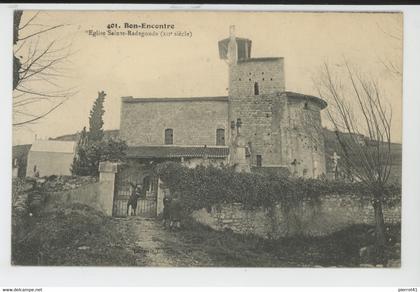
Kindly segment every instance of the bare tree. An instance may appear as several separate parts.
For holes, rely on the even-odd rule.
[[[386,186],[390,173],[392,163],[391,146],[391,127],[392,113],[390,107],[385,105],[378,83],[372,79],[361,74],[352,68],[346,63],[339,68],[344,68],[342,72],[331,70],[331,66],[324,64],[319,80],[318,89],[320,97],[326,99],[329,103],[327,114],[334,129],[340,150],[341,164],[345,171],[361,182],[365,184],[372,197],[372,204],[374,209],[376,246],[377,261],[385,265],[387,264],[384,218],[382,209]]]
[[[68,61],[70,54],[70,44],[63,44],[53,33],[57,30],[63,28],[65,24],[49,25],[36,22],[40,12],[31,12],[15,11],[14,16],[14,27],[13,42],[14,46],[13,61],[13,127],[27,125],[36,122],[49,114],[59,107],[71,96],[75,94],[75,90],[59,84],[59,80],[66,77],[66,68],[64,64]],[[24,16],[28,13],[28,17]]]
[[[394,20],[388,27],[390,28],[385,29],[384,23],[377,22],[377,27],[382,34],[390,41],[390,47],[391,51],[398,53],[402,51],[403,41],[403,31],[401,23],[399,18],[389,18]],[[394,76],[398,78],[402,76],[402,65],[394,60],[392,60],[388,57],[377,55],[378,60],[389,73]]]

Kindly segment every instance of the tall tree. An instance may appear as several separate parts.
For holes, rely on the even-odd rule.
[[[126,142],[110,138],[104,138],[103,123],[103,117],[104,111],[103,106],[106,95],[104,91],[100,91],[97,98],[94,103],[90,112],[89,123],[89,132],[86,131],[86,127],[85,126],[80,134],[76,152],[71,169],[72,175],[83,175],[98,176],[99,163],[102,161],[123,162],[125,159],[125,155],[127,148]]]
[[[343,71],[337,70],[333,71],[328,64],[324,64],[319,80],[318,89],[320,97],[328,101],[329,105],[327,111],[328,116],[335,131],[337,140],[340,148],[341,165],[351,176],[365,184],[371,195],[375,221],[375,242],[376,258],[378,263],[387,264],[385,231],[383,211],[382,211],[385,193],[385,187],[389,179],[392,162],[391,143],[391,127],[392,115],[391,108],[385,104],[385,99],[381,92],[379,84],[371,78],[367,77],[353,69],[347,62],[337,67],[345,69]]]
[[[105,97],[106,95],[104,91],[100,91],[99,93],[98,91],[98,96],[94,103],[92,108],[90,112],[89,123],[89,132],[88,137],[90,142],[92,142],[101,141],[103,137],[103,129],[102,129],[104,122],[103,123],[104,106]]]
[[[83,127],[83,129],[80,134],[76,149],[76,151],[70,170],[73,175],[89,175],[90,173],[90,163],[87,155],[88,143],[88,139],[87,134],[86,127]]]
[[[127,148],[126,142],[109,138],[101,141],[90,144],[88,146],[86,149],[87,160],[89,161],[89,175],[95,176],[99,176],[99,164],[101,161],[122,162],[125,160],[125,156]]]

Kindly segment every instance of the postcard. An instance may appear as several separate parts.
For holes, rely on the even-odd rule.
[[[15,266],[231,267],[396,268],[401,267],[401,225],[403,30],[403,14],[399,12],[318,12],[206,11],[14,10],[13,73],[12,241],[11,264]]]

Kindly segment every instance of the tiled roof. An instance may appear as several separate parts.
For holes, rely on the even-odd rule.
[[[227,102],[228,100],[228,96],[223,96],[201,97],[162,97],[140,98],[135,98],[131,96],[124,96],[126,97],[122,97],[122,102],[129,103],[135,103],[156,102],[201,102],[216,101]]]
[[[251,42],[251,40],[247,38],[237,37],[234,38],[238,41],[247,41]],[[226,38],[222,40],[218,41],[221,42],[229,42],[230,40],[229,36],[228,38]]]
[[[177,158],[186,157],[184,158],[202,157],[206,154],[208,158],[224,158],[228,156],[229,152],[229,147],[215,147],[193,146],[137,146],[133,147],[129,147],[126,155],[130,158]]]
[[[238,63],[257,62],[267,62],[276,61],[284,58],[282,57],[260,57],[258,58],[253,58],[238,60]]]
[[[315,96],[298,93],[289,91],[285,91],[281,93],[283,94],[290,98],[295,99],[299,99],[310,100],[316,103],[323,109],[327,107],[327,102],[324,100],[320,98]]]

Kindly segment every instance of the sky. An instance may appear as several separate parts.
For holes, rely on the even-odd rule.
[[[364,73],[378,80],[387,102],[393,109],[392,134],[393,142],[401,142],[402,120],[402,77],[391,73],[382,63],[384,59],[402,68],[402,36],[394,37],[402,32],[402,15],[394,13],[312,13],[272,12],[189,12],[107,11],[43,11],[37,15],[30,29],[35,30],[45,25],[67,24],[62,28],[39,35],[40,46],[56,39],[58,44],[71,44],[72,53],[68,58],[67,78],[60,79],[58,84],[64,88],[76,88],[77,92],[60,107],[43,119],[34,124],[13,128],[13,145],[32,143],[36,136],[43,139],[77,132],[88,125],[89,111],[100,90],[106,91],[104,129],[119,129],[121,96],[146,97],[182,97],[227,95],[228,73],[226,61],[219,59],[217,41],[229,36],[229,25],[235,25],[237,36],[252,39],[252,57],[285,57],[285,68],[286,90],[308,94],[317,95],[314,81],[323,63],[341,64],[344,58]],[[106,31],[109,24],[123,25],[127,23],[175,24],[175,31],[192,33],[191,37],[90,36],[88,30]],[[31,18],[35,12],[24,11],[22,23]]]

